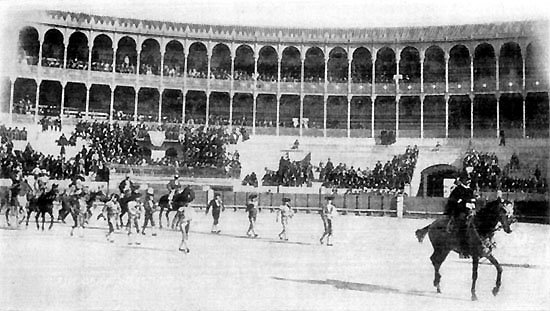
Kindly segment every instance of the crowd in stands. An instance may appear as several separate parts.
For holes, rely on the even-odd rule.
[[[182,67],[178,65],[165,65],[164,67],[163,74],[164,76],[171,77],[182,77],[184,72]]]
[[[83,70],[87,70],[88,68],[88,63],[85,61],[79,60],[76,58],[74,59],[69,59],[67,64],[67,68],[72,69]]]
[[[314,168],[310,162],[310,154],[300,161],[290,161],[287,153],[280,158],[278,171],[273,171],[266,169],[265,175],[262,179],[262,185],[267,186],[311,186],[312,182],[315,181],[314,170],[319,173],[317,181],[322,182],[323,186],[331,188],[344,188],[368,191],[374,189],[378,190],[397,191],[403,190],[406,184],[410,183],[415,168],[418,155],[418,150],[417,146],[411,147],[407,146],[406,153],[394,156],[392,160],[382,164],[379,160],[373,170],[349,167],[345,164],[341,163],[335,166],[329,158],[326,164],[321,162],[318,167]],[[244,179],[243,184],[248,180]]]
[[[116,66],[116,72],[128,74],[135,74],[136,72],[136,70],[135,65],[127,63],[123,63]]]
[[[13,113],[20,114],[24,114],[31,113],[33,108],[34,104],[28,95],[25,96],[25,97],[18,100],[19,101],[14,102],[13,109]]]
[[[28,144],[24,151],[14,150],[11,141],[9,142],[0,144],[0,178],[13,178],[17,171],[21,171],[24,175],[29,175],[36,174],[37,171],[46,171],[50,178],[59,180],[64,179],[69,179],[79,175],[84,176],[90,176],[90,180],[101,181],[109,181],[109,169],[105,162],[101,160],[97,154],[91,150],[84,148],[73,158],[67,159],[62,155],[55,156],[51,155],[45,155],[36,151]]]
[[[63,61],[62,59],[54,58],[50,58],[42,57],[42,66],[49,67],[55,67],[59,68],[63,67]]]
[[[140,64],[140,69],[139,74],[142,75],[160,75],[160,71],[158,67],[159,66],[143,63]]]
[[[25,127],[24,126],[21,130],[17,127],[13,128],[9,127],[7,127],[4,125],[0,125],[0,136],[1,142],[5,143],[5,142],[9,141],[18,140],[23,140],[23,141],[27,140],[27,131]]]
[[[42,131],[46,131],[50,130],[55,131],[61,131],[62,127],[62,122],[60,118],[53,118],[44,116],[41,120],[40,118],[39,124],[41,125]]]
[[[531,176],[525,177],[512,176],[511,173],[520,168],[519,156],[515,153],[511,156],[510,163],[505,166],[507,169],[503,170],[500,168],[498,158],[494,153],[480,152],[473,149],[468,150],[463,159],[463,167],[466,172],[470,171],[471,183],[471,187],[481,191],[493,191],[500,190],[508,192],[516,192],[545,193],[548,189],[548,184],[546,178],[542,177],[541,171],[537,166]]]
[[[99,61],[97,62],[92,62],[91,64],[91,68],[93,71],[97,71],[112,72],[112,67],[113,69],[112,63],[103,61]]]

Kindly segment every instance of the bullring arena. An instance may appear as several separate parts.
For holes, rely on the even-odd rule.
[[[297,28],[198,24],[126,18],[65,11],[34,10],[21,15],[10,28],[7,72],[2,72],[0,174],[0,310],[98,310],[111,309],[152,310],[547,310],[550,305],[549,142],[548,20],[533,20],[436,26],[357,28]],[[476,195],[476,209],[482,209],[499,196],[514,203],[513,233],[495,231],[493,254],[504,268],[501,292],[496,297],[491,294],[497,272],[487,259],[481,259],[477,287],[478,302],[470,299],[472,263],[452,252],[442,266],[442,294],[435,293],[430,241],[419,244],[414,232],[443,216],[450,192],[466,174]],[[130,180],[139,198],[152,194],[156,204],[151,212],[155,224],[136,234],[128,235],[126,214],[109,241],[102,194],[120,194],[125,180]],[[59,186],[53,205],[53,228],[37,229],[33,212],[27,225],[7,195],[21,177],[28,181],[30,194],[38,191],[43,180],[45,192]],[[176,179],[194,191],[187,253],[180,250],[181,232],[170,226],[177,212],[162,216],[157,203]],[[70,216],[62,220],[63,201],[80,182],[89,201],[84,217],[86,224],[70,235],[74,220]],[[325,229],[319,212],[330,195],[338,211],[333,220],[334,235],[331,246],[318,242]],[[224,204],[216,234],[206,207],[217,193]],[[258,196],[257,237],[247,235],[250,195]],[[295,214],[288,220],[287,241],[280,236],[279,206],[286,200]],[[137,223],[143,229],[143,212]]]

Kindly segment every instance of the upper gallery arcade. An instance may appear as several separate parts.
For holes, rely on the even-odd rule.
[[[533,21],[492,24],[425,27],[353,29],[305,29],[202,25],[127,19],[45,10],[29,16],[13,34],[13,52],[17,59],[10,74],[11,104],[16,103],[31,86],[18,84],[34,84],[33,104],[43,105],[41,92],[55,88],[59,104],[50,105],[60,113],[75,108],[87,115],[92,112],[106,112],[111,120],[125,115],[136,121],[140,115],[158,121],[177,115],[176,121],[192,119],[196,122],[212,122],[213,117],[230,124],[247,119],[253,128],[271,125],[279,133],[281,128],[296,128],[300,135],[307,129],[316,127],[327,137],[327,129],[340,129],[344,136],[364,135],[372,137],[379,130],[393,130],[399,135],[417,137],[450,137],[461,126],[459,136],[473,136],[476,129],[487,130],[492,137],[504,128],[525,137],[533,114],[546,114],[542,126],[548,123],[548,100],[546,22]],[[75,92],[84,94],[80,100],[67,99]],[[362,129],[362,134],[351,132]]]

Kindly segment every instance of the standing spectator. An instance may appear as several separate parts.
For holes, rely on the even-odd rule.
[[[249,202],[246,207],[246,211],[248,214],[249,223],[249,227],[247,232],[247,236],[256,238],[258,235],[255,231],[255,225],[257,217],[258,209],[258,204],[257,195],[252,193],[249,197]]]
[[[155,211],[154,190],[154,189],[149,187],[146,194],[144,204],[144,222],[142,228],[142,235],[145,235],[145,230],[149,222],[151,223],[151,226],[153,229],[152,237],[157,235],[155,231],[155,223],[153,218],[153,214]]]
[[[506,146],[505,138],[505,134],[504,130],[500,130],[500,135],[499,133],[500,139],[499,146]]]

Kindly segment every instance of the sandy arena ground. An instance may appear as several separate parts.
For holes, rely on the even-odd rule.
[[[93,221],[81,237],[69,237],[70,226],[56,223],[51,231],[37,231],[34,223],[16,230],[7,228],[3,214],[0,220],[0,310],[550,310],[550,226],[527,224],[514,224],[514,233],[507,235],[501,231],[496,233],[497,248],[494,252],[504,268],[502,292],[495,298],[491,293],[497,272],[485,259],[480,266],[477,290],[479,302],[470,301],[471,262],[451,253],[442,267],[442,294],[436,294],[432,285],[433,269],[429,259],[432,249],[428,240],[419,245],[414,235],[414,230],[428,224],[431,220],[356,216],[339,216],[335,222],[334,247],[321,246],[318,240],[323,230],[319,215],[297,214],[291,221],[290,241],[284,243],[276,238],[281,226],[275,222],[275,214],[264,211],[259,214],[258,227],[259,239],[245,238],[248,223],[245,212],[222,212],[220,235],[210,234],[211,216],[199,211],[193,222],[189,244],[191,251],[188,255],[178,251],[180,236],[178,231],[163,230],[156,236],[140,236],[141,246],[128,245],[128,236],[123,232],[117,233],[113,244],[105,240],[106,224],[102,221]]]

